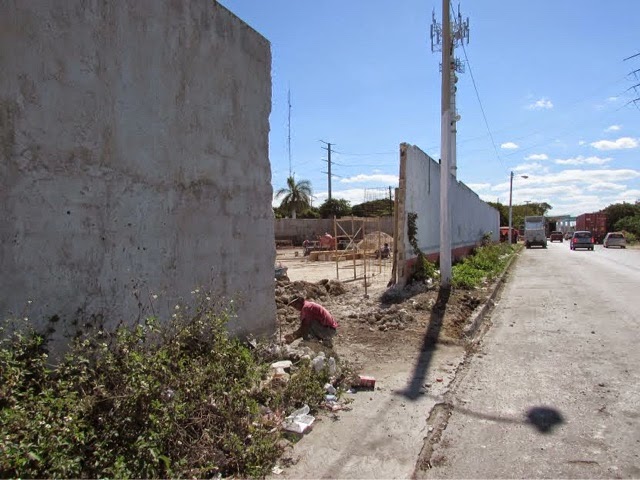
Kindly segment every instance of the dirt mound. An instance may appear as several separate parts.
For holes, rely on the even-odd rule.
[[[374,251],[382,247],[387,242],[392,250],[393,248],[393,237],[383,232],[374,231],[369,233],[365,235],[364,239],[357,243],[358,250]]]
[[[277,315],[280,321],[284,321],[287,323],[293,323],[297,321],[299,317],[299,312],[287,304],[296,296],[302,296],[307,299],[315,301],[318,300],[322,303],[328,301],[332,298],[345,294],[347,290],[342,283],[336,280],[323,279],[318,282],[314,283],[303,281],[298,281],[290,282],[285,280],[276,282],[275,292],[275,296],[277,311]]]

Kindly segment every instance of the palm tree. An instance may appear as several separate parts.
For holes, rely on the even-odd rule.
[[[277,191],[275,197],[276,199],[284,195],[280,207],[281,209],[291,211],[292,218],[296,219],[296,212],[298,211],[302,212],[311,205],[312,190],[310,181],[306,180],[302,180],[296,183],[295,178],[291,176],[287,178],[287,187],[282,188]]]

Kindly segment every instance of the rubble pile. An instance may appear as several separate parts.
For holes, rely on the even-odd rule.
[[[397,329],[398,330],[404,330],[409,322],[415,322],[415,317],[404,308],[401,308],[397,305],[392,305],[387,308],[374,308],[367,311],[354,311],[347,313],[346,317],[358,320],[362,323],[367,323],[373,327],[376,325],[379,330],[384,331]]]
[[[292,307],[287,304],[296,296],[303,296],[307,299],[315,301],[317,300],[326,301],[333,297],[339,296],[344,294],[348,291],[340,281],[324,279],[314,283],[303,281],[298,281],[290,282],[285,280],[276,282],[275,291],[275,295],[277,314],[280,320],[289,323],[293,323],[297,321],[299,317],[299,313]]]

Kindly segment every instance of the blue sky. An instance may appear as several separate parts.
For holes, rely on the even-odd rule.
[[[458,74],[457,109],[459,114],[457,152],[458,177],[485,200],[509,203],[509,172],[514,171],[513,203],[546,202],[553,206],[550,215],[591,213],[612,203],[640,200],[640,108],[627,102],[640,96],[640,88],[628,90],[640,80],[629,73],[640,68],[640,57],[623,60],[640,52],[640,0],[538,0],[534,1],[476,0],[459,3],[461,14],[470,20],[470,44],[456,48],[456,55],[467,62],[465,73]],[[440,155],[440,52],[432,53],[429,32],[433,9],[441,22],[441,1],[325,0],[317,3],[294,0],[223,0],[222,4],[272,42],[272,111],[270,119],[270,157],[274,190],[284,186],[289,175],[287,90],[291,88],[291,169],[297,180],[306,179],[312,183],[316,207],[328,197],[326,153],[320,140],[334,143],[332,195],[355,204],[378,197],[378,188],[397,187],[399,164],[398,148],[401,141],[416,145],[437,160]]]

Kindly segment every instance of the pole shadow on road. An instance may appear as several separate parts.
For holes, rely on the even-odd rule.
[[[442,325],[447,305],[451,292],[450,288],[440,288],[436,302],[432,309],[429,324],[424,336],[420,351],[419,357],[415,365],[411,380],[406,388],[398,393],[408,399],[414,401],[424,394],[423,387],[432,358],[434,349],[438,339]]]
[[[478,412],[463,407],[455,406],[453,411],[478,418],[501,423],[522,424],[529,424],[536,428],[540,433],[547,434],[553,433],[554,428],[564,423],[564,419],[559,411],[554,408],[546,406],[540,406],[529,408],[523,418],[507,417]]]

